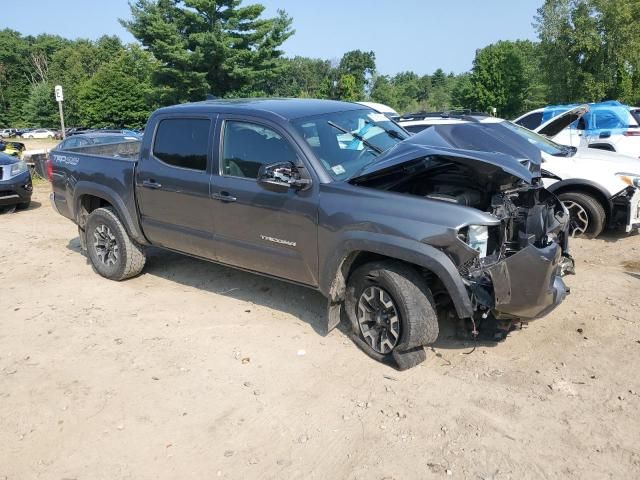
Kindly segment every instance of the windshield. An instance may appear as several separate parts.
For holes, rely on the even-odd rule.
[[[547,154],[555,156],[566,156],[574,151],[572,148],[558,144],[545,137],[514,123],[505,121],[502,125],[523,137],[529,142]]]
[[[366,166],[374,162],[379,155],[409,136],[404,130],[384,115],[369,109],[363,109],[344,112],[338,112],[303,118],[292,121],[293,125],[303,137],[331,177],[335,180],[346,180]]]

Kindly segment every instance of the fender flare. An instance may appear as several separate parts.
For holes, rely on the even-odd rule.
[[[332,252],[320,273],[320,282],[319,289],[329,300],[329,310],[327,332],[331,330],[340,322],[340,308],[346,289],[347,274],[357,253],[364,252],[377,254],[402,261],[425,268],[438,277],[446,289],[451,299],[457,314],[461,318],[470,318],[473,314],[473,308],[469,294],[455,265],[446,254],[434,247],[417,241],[379,233],[369,232],[350,232]]]
[[[148,243],[139,225],[137,218],[133,218],[121,197],[113,190],[106,186],[84,181],[80,181],[74,186],[73,199],[73,208],[72,215],[80,226],[80,205],[82,196],[89,195],[103,199],[112,205],[121,221],[122,221],[127,232],[135,241],[141,244],[147,245]]]
[[[569,187],[578,187],[578,189],[586,187],[588,189],[595,190],[599,195],[599,199],[604,200],[603,207],[604,207],[608,218],[611,216],[613,209],[613,205],[610,194],[600,185],[592,181],[584,179],[565,179],[552,184],[546,189],[555,195],[558,195],[558,191]]]

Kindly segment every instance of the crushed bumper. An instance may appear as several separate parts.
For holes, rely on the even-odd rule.
[[[544,248],[540,248],[530,245],[504,260],[497,263],[489,268],[488,272],[493,288],[493,302],[492,309],[497,317],[505,316],[526,319],[533,319],[546,315],[561,303],[569,292],[561,276],[563,269],[572,269],[572,260],[567,256],[563,255],[561,247],[556,242]]]
[[[630,186],[609,199],[612,205],[612,214],[610,218],[609,227],[623,230],[627,233],[636,230],[640,228],[640,189]]]

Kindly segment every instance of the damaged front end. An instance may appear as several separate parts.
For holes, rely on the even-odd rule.
[[[459,265],[459,271],[469,289],[477,314],[485,320],[489,314],[499,320],[534,319],[545,315],[561,303],[569,292],[562,279],[565,274],[574,273],[574,263],[568,251],[568,238],[569,216],[559,200],[552,194],[543,188],[538,181],[533,185],[522,185],[517,188],[493,194],[489,212],[500,220],[500,225],[489,227],[492,233],[489,237],[495,239],[488,246],[487,255],[483,256],[481,251],[476,250],[476,254],[469,253],[470,258]],[[466,240],[462,231],[462,240]]]
[[[574,263],[568,251],[569,213],[555,195],[544,188],[540,176],[540,165],[530,159],[521,161],[505,154],[464,151],[413,145],[413,151],[407,149],[386,162],[387,166],[358,179],[358,184],[422,197],[432,201],[428,211],[437,210],[437,203],[445,202],[482,212],[481,216],[460,210],[459,218],[443,219],[458,225],[437,234],[425,236],[422,241],[446,253],[458,270],[472,304],[473,314],[471,318],[460,320],[475,338],[482,329],[492,338],[503,336],[519,322],[544,316],[561,303],[570,291],[561,278],[574,271]]]

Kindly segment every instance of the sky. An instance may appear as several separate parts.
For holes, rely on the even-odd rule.
[[[470,69],[476,50],[498,40],[535,39],[536,35],[532,23],[537,8],[542,4],[543,0],[323,0],[245,0],[245,3],[261,3],[266,6],[265,16],[273,16],[278,9],[284,9],[293,19],[293,27],[297,32],[282,46],[286,56],[299,55],[327,59],[339,59],[345,51],[357,49],[375,52],[378,70],[382,75],[411,70],[419,74],[433,73],[438,67],[448,72],[460,73]],[[118,22],[118,18],[129,18],[130,11],[126,0],[18,0],[19,8],[2,8],[8,4],[16,5],[16,0],[0,0],[0,29],[10,28],[25,34],[53,33],[69,38],[97,38],[104,34],[117,35],[127,42],[136,41]]]

